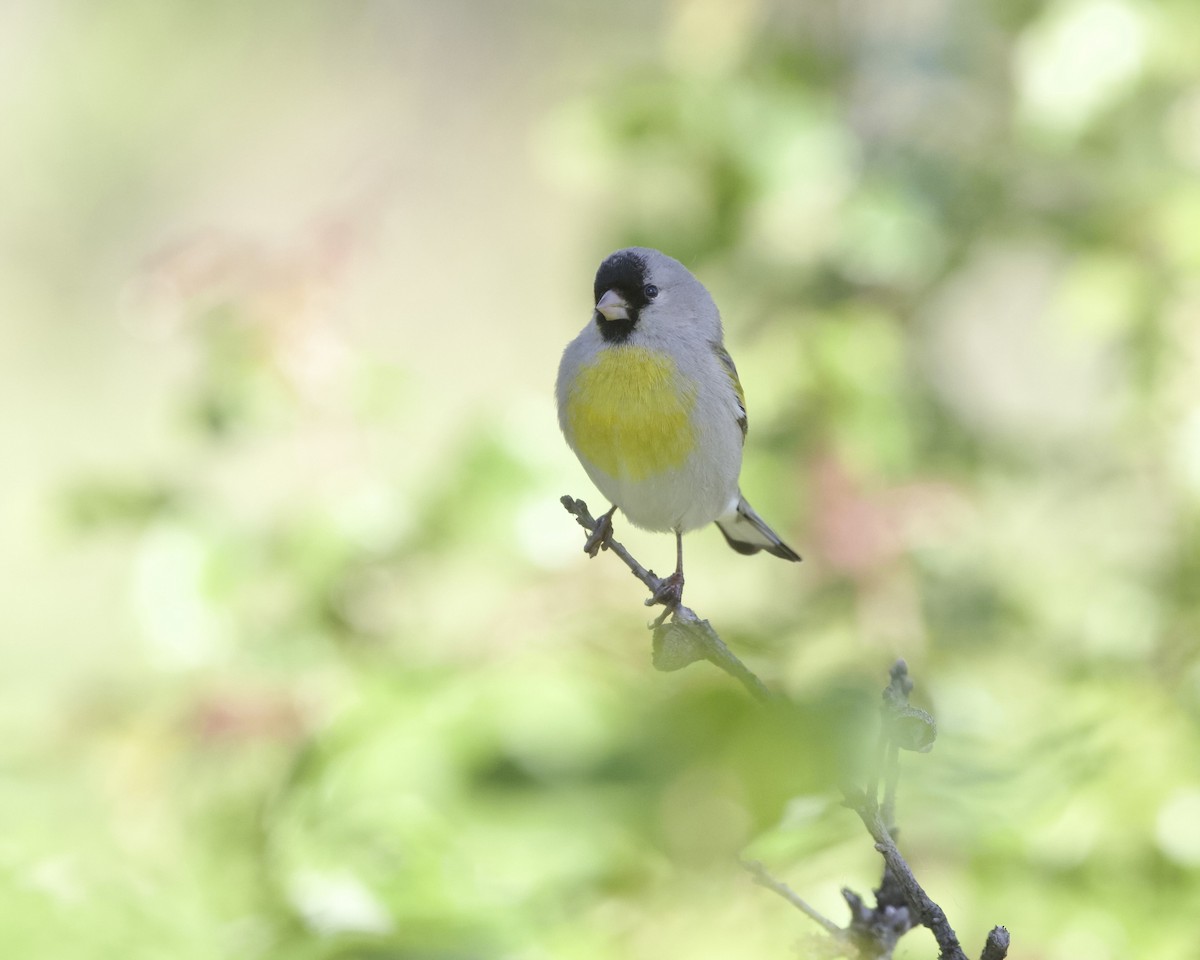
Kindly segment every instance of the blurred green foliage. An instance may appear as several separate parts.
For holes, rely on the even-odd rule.
[[[578,208],[587,254],[567,284],[585,299],[595,262],[614,247],[645,242],[687,261],[721,304],[750,405],[744,488],[807,558],[798,570],[736,557],[700,533],[689,538],[689,601],[795,708],[764,712],[715,670],[653,675],[638,588],[607,556],[587,564],[557,494],[592,495],[557,439],[548,396],[554,370],[514,371],[503,397],[471,409],[413,482],[403,462],[432,407],[450,403],[458,370],[445,370],[445,396],[424,395],[384,354],[345,346],[316,304],[337,290],[322,246],[275,260],[218,236],[150,259],[135,316],[173,335],[162,455],[66,471],[46,499],[67,550],[98,551],[130,611],[122,653],[56,692],[51,727],[31,730],[13,705],[0,803],[0,919],[5,949],[19,957],[523,958],[788,956],[810,927],[738,871],[733,857],[748,851],[839,921],[841,885],[867,892],[880,869],[868,839],[836,801],[839,781],[860,776],[878,695],[893,657],[905,656],[942,733],[932,755],[906,759],[900,801],[903,848],[968,945],[1001,921],[1014,933],[1013,957],[1194,959],[1200,941],[1200,283],[1200,7],[1186,2],[731,4],[684,0],[658,9],[642,56],[559,95],[520,144]],[[86,246],[149,162],[120,131],[138,123],[140,99],[128,90],[93,108],[103,148],[63,173],[86,213]],[[330,17],[291,15],[270,63],[319,58]],[[158,48],[159,16],[126,4],[104,29],[136,52]],[[179,48],[201,52],[214,36],[260,37],[271,24],[232,22],[227,10]],[[224,62],[193,54],[178,89],[195,93]],[[537,336],[564,344],[587,314],[545,318]],[[469,334],[498,350],[505,323],[489,317]],[[933,956],[918,932],[900,955]]]

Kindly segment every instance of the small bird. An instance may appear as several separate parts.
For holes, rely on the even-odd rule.
[[[556,390],[559,420],[563,435],[597,488],[612,504],[588,539],[584,549],[593,557],[612,534],[612,515],[618,507],[633,525],[651,531],[676,533],[677,567],[648,602],[679,607],[683,588],[682,534],[715,521],[730,546],[743,555],[763,550],[791,562],[802,559],[767,526],[741,494],[738,481],[748,421],[742,389],[733,360],[724,347],[720,312],[705,287],[678,261],[654,249],[633,247],[614,252],[599,266],[594,283],[594,311],[580,334],[566,347],[558,371]]]

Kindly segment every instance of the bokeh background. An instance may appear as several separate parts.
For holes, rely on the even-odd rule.
[[[894,657],[906,657],[941,733],[933,753],[907,759],[898,812],[910,861],[974,953],[994,922],[1012,928],[1014,958],[1192,958],[1200,952],[1200,7],[1191,0],[847,0],[841,3],[758,0],[162,3],[7,0],[0,5],[0,592],[0,935],[6,956],[29,958],[712,958],[817,955],[807,920],[747,878],[733,857],[755,856],[839,922],[841,885],[868,892],[880,868],[866,835],[837,800],[837,782],[861,773],[879,691]],[[606,253],[633,242],[657,246],[688,262],[721,304],[751,411],[743,489],[807,560],[800,567],[732,554],[713,529],[688,536],[688,600],[796,710],[770,715],[707,665],[653,672],[641,588],[610,556],[588,561],[560,494],[599,501],[558,434],[551,388],[560,350],[589,317],[592,272]],[[669,569],[673,543],[618,525],[618,534],[646,564]],[[933,957],[932,939],[916,931],[900,955]]]

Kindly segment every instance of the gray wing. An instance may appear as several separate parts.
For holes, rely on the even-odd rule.
[[[735,392],[740,413],[737,422],[742,432],[743,442],[748,431],[748,419],[746,411],[744,393],[733,359],[721,343],[713,341],[711,345],[715,355],[722,365],[728,375]]]

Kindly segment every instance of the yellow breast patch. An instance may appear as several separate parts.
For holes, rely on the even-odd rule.
[[[567,420],[579,453],[615,478],[643,480],[683,464],[695,446],[695,431],[690,418],[696,395],[695,384],[681,377],[673,361],[663,354],[640,347],[620,345],[602,351],[596,361],[580,370],[570,388],[567,401]]]

